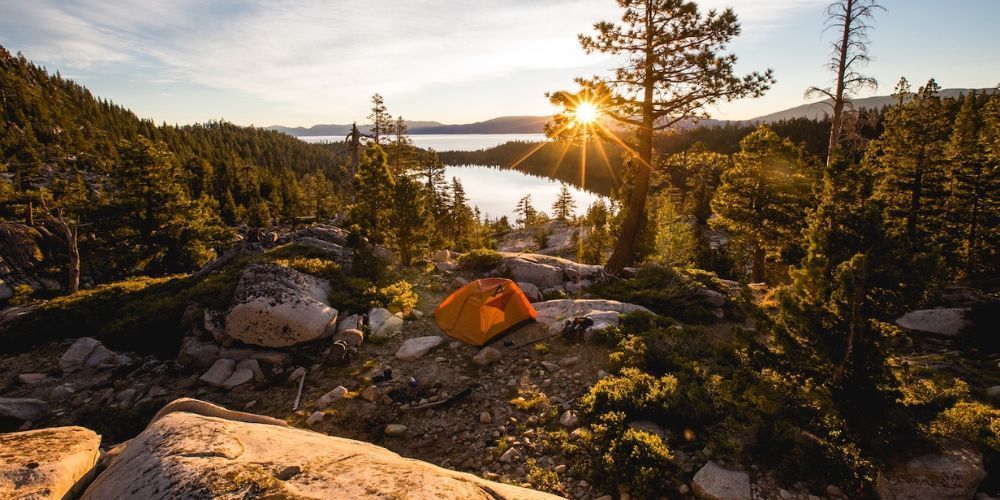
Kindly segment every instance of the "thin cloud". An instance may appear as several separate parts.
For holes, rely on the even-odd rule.
[[[578,48],[576,34],[589,31],[594,21],[617,18],[619,11],[611,0],[516,2],[486,1],[478,2],[425,0],[333,3],[316,0],[224,2],[141,0],[122,5],[104,0],[0,0],[0,9],[6,13],[0,24],[0,42],[14,42],[31,57],[76,72],[115,70],[135,80],[178,85],[196,85],[246,94],[300,113],[331,113],[356,108],[375,90],[388,96],[415,93],[438,86],[469,84],[538,69],[580,68],[600,61],[602,56],[587,56]],[[774,0],[702,1],[704,8],[733,5],[743,20],[745,34],[763,33],[799,9],[815,7],[819,0],[784,1]]]

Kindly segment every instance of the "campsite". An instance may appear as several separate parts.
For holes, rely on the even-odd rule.
[[[1000,499],[1000,69],[998,0],[493,0],[488,2],[299,0],[222,2],[142,0],[0,0],[0,500],[336,499],[809,500]]]

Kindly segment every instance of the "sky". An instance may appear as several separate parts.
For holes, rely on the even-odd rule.
[[[413,120],[467,123],[507,115],[546,115],[554,112],[544,92],[572,88],[574,76],[608,75],[616,60],[600,54],[587,55],[578,47],[577,34],[590,33],[596,20],[617,20],[621,14],[614,0],[288,0],[274,1],[256,0],[0,0],[0,45],[90,88],[93,92],[158,122],[185,124],[221,119],[243,125],[308,126],[323,123],[365,123],[372,93],[382,93],[391,114]],[[1000,84],[999,30],[1000,0],[881,0],[887,11],[878,13],[870,36],[873,61],[865,71],[880,82],[879,89],[862,95],[888,94],[902,75],[917,86],[933,76],[943,88],[983,88]],[[742,73],[772,68],[778,81],[764,97],[721,104],[710,111],[716,119],[748,119],[808,102],[802,92],[811,85],[828,86],[831,76],[824,67],[833,33],[823,31],[825,0],[699,0],[703,9],[732,7],[740,18],[743,33],[726,49],[738,56],[737,70]]]

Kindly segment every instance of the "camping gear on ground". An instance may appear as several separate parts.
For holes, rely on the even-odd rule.
[[[472,393],[474,386],[471,385],[461,391],[447,398],[438,401],[430,402],[421,405],[409,406],[402,406],[400,409],[404,411],[408,411],[424,409],[442,406],[464,399]]]
[[[331,349],[325,360],[326,364],[336,366],[342,366],[347,364],[350,362],[351,354],[350,350],[347,344],[344,340],[336,340],[331,347]]]
[[[588,318],[582,317],[569,319],[562,329],[535,339],[524,342],[515,346],[511,341],[504,342],[503,345],[511,350],[515,350],[541,342],[561,335],[567,343],[579,343],[585,340],[584,336],[586,329],[593,325],[593,321]]]
[[[501,278],[487,278],[473,281],[459,289],[441,303],[434,313],[438,326],[449,336],[476,346],[485,344],[491,339],[520,323],[534,319],[537,313],[525,295],[513,281]]]
[[[385,368],[382,373],[375,375],[371,377],[371,381],[375,383],[391,380],[392,378],[392,370],[389,368]]]

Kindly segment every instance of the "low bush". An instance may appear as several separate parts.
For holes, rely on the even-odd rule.
[[[611,412],[622,412],[629,419],[663,419],[676,401],[677,379],[672,376],[655,377],[634,368],[625,368],[616,376],[610,376],[600,380],[593,385],[588,393],[581,398],[580,407],[584,414],[594,417]]]
[[[461,255],[457,261],[460,268],[471,271],[484,272],[496,268],[500,263],[502,256],[498,251],[490,249],[480,248],[468,252]]]
[[[642,305],[656,313],[690,323],[709,323],[715,321],[717,317],[696,298],[697,291],[713,283],[714,276],[703,271],[696,272],[656,265],[648,265],[640,268],[635,277],[626,280],[612,281],[595,287],[590,290],[601,297]]]
[[[930,435],[962,440],[976,444],[995,453],[1000,451],[1000,410],[992,406],[977,402],[966,402],[962,401],[941,412],[925,429]]]
[[[601,468],[603,473],[608,474],[608,482],[616,482],[627,489],[631,495],[641,498],[650,498],[666,490],[671,482],[672,474],[676,469],[673,463],[673,457],[666,443],[657,435],[637,429],[626,429],[623,433],[612,439],[601,457]]]

